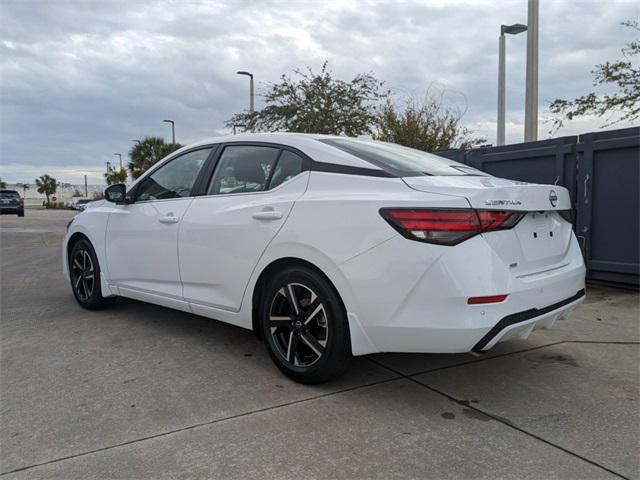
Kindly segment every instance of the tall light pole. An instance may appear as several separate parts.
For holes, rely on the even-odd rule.
[[[520,24],[515,24],[511,25],[501,25],[501,31],[499,39],[499,58],[498,81],[498,91],[497,136],[497,145],[504,145],[505,141],[505,111],[506,95],[505,50],[505,46],[506,42],[505,38],[505,34],[510,34],[515,35],[523,32],[527,30],[527,26]]]
[[[111,169],[111,163],[112,162],[108,161],[106,162],[105,162],[107,166],[107,173],[108,175]]]
[[[527,48],[526,71],[525,119],[525,142],[536,141],[538,136],[538,34],[539,0],[528,0],[528,21]]]
[[[254,77],[252,73],[245,71],[238,71],[237,74],[242,75],[249,76],[250,80],[249,104],[249,112],[250,114],[254,112]]]
[[[171,124],[172,130],[172,143],[174,144],[176,143],[175,132],[175,121],[166,119],[162,121],[165,122],[166,122]]]
[[[114,153],[114,155],[119,157],[119,162],[120,170],[122,170],[122,154],[120,153]]]

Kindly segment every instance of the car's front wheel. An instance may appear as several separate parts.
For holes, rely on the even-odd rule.
[[[69,258],[69,269],[72,287],[75,298],[82,307],[88,309],[98,309],[106,307],[113,301],[113,297],[103,297],[101,293],[100,272],[100,267],[94,250],[90,242],[85,239],[80,239],[72,248]]]
[[[267,284],[261,299],[260,313],[263,336],[270,356],[279,369],[289,377],[301,383],[314,384],[323,382],[336,378],[344,373],[348,367],[351,357],[350,339],[346,313],[338,294],[330,283],[321,275],[308,267],[293,267],[281,271],[274,275]]]

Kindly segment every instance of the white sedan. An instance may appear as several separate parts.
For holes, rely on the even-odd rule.
[[[551,327],[583,299],[585,270],[581,252],[572,229],[570,199],[566,188],[500,179],[452,161],[399,145],[352,138],[284,133],[280,134],[246,134],[211,139],[182,148],[152,167],[126,191],[124,184],[107,187],[105,201],[97,202],[73,219],[63,243],[63,267],[79,305],[89,309],[105,307],[118,295],[202,315],[252,330],[263,340],[276,366],[291,378],[304,383],[319,383],[344,373],[352,356],[381,352],[482,352],[509,338],[526,338],[534,329]]]

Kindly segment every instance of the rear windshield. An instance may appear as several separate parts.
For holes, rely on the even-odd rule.
[[[365,139],[342,138],[338,139],[321,139],[320,141],[364,160],[396,176],[419,176],[423,175],[436,176],[462,176],[466,175],[481,176],[488,176],[483,172],[454,161],[419,150],[402,146],[396,144]]]
[[[1,191],[0,194],[0,198],[19,198],[19,196],[18,192],[14,191]]]

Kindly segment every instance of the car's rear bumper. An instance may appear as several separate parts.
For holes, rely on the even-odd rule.
[[[379,352],[453,353],[488,350],[498,342],[513,338],[526,338],[535,329],[550,328],[556,320],[566,318],[571,310],[584,299],[585,267],[577,241],[573,237],[562,261],[541,272],[518,276],[513,275],[504,263],[480,236],[447,250],[427,248],[422,244],[404,239],[393,239],[342,265],[341,269],[353,288],[351,304],[346,305],[352,319],[357,318],[371,348],[358,350],[355,354]],[[506,300],[499,303],[471,305],[467,303],[469,297],[496,295],[507,294]]]
[[[473,351],[479,352],[484,350],[488,350],[498,342],[512,338],[527,338],[531,331],[542,328],[547,329],[551,328],[557,319],[565,319],[570,311],[579,303],[584,299],[586,290],[582,289],[573,296],[556,303],[540,309],[535,308],[511,314],[503,318],[473,346]]]
[[[24,207],[20,205],[21,206],[15,206],[3,205],[0,209],[0,214],[16,214],[24,211]]]

